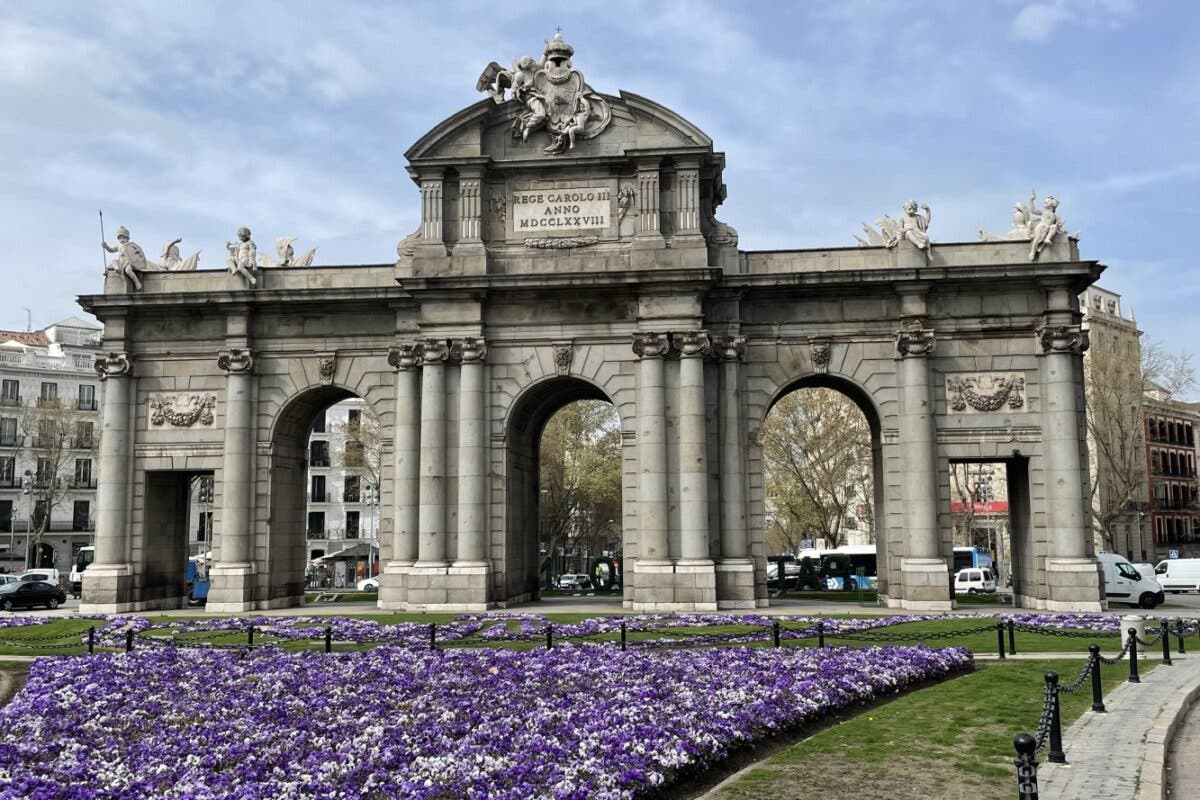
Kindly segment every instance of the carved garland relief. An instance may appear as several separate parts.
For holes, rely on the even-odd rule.
[[[967,414],[996,412],[1006,408],[1010,411],[1023,412],[1027,410],[1025,379],[1023,373],[965,373],[946,376],[946,386],[947,406],[950,411]]]
[[[179,393],[153,393],[148,396],[148,429],[181,428],[190,429],[215,427],[215,416],[216,394]]]

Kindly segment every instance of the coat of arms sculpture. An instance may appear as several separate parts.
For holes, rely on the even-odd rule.
[[[512,136],[526,142],[531,133],[545,127],[552,141],[543,151],[549,155],[562,153],[574,147],[577,139],[590,139],[602,132],[611,121],[611,109],[607,101],[587,85],[581,72],[571,64],[574,48],[563,39],[560,31],[546,45],[541,62],[527,55],[515,61],[511,70],[505,70],[494,60],[485,68],[477,83],[477,90],[489,93],[498,105],[506,101],[506,91],[511,91],[511,98],[524,105],[524,111],[512,122]]]

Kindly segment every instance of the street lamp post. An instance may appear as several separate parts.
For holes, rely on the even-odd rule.
[[[34,509],[34,505],[35,501],[33,493],[33,474],[31,470],[25,469],[22,481],[22,493],[29,496],[30,500],[30,509],[27,527],[27,535],[31,535],[33,525]],[[11,566],[11,558],[14,551],[15,545],[13,538],[15,534],[10,531],[10,568]]]

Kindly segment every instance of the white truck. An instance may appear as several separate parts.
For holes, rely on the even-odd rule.
[[[1106,597],[1111,602],[1126,603],[1139,606],[1146,609],[1151,609],[1164,602],[1165,596],[1163,588],[1157,580],[1144,575],[1131,563],[1121,555],[1113,553],[1101,553],[1096,557],[1103,567]]]
[[[1181,559],[1170,559],[1159,562],[1155,569],[1157,579],[1164,589],[1169,592],[1200,591],[1200,558],[1183,558]]]
[[[82,572],[94,561],[95,553],[94,546],[81,547],[73,561],[68,580],[68,592],[77,599],[81,598],[82,592]]]

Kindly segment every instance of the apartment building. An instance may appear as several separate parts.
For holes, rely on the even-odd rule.
[[[1151,386],[1146,394],[1146,454],[1150,484],[1149,501],[1149,527],[1153,541],[1153,560],[1165,559],[1173,554],[1177,557],[1200,557],[1200,490],[1197,479],[1197,431],[1200,426],[1200,404],[1179,402],[1160,389]]]

